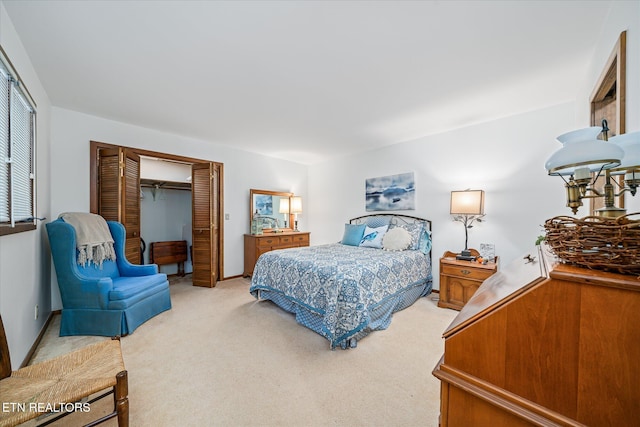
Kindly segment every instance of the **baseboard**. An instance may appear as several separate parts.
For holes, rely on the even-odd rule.
[[[28,365],[32,358],[34,354],[54,316],[61,314],[61,310],[53,310],[49,315],[40,332],[35,341],[26,355],[20,367],[22,368]]]

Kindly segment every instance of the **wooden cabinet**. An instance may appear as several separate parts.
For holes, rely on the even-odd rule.
[[[442,426],[529,426],[533,425],[592,426],[612,426],[635,425],[640,418],[640,388],[637,383],[640,376],[640,284],[639,277],[605,272],[562,264],[543,246],[529,258],[521,256],[485,281],[444,333],[445,345],[444,355],[432,373],[441,380],[441,411],[440,422]]]
[[[451,252],[446,252],[440,260],[440,272],[439,307],[448,308],[459,310],[466,304],[483,282],[497,271],[497,256],[494,261],[487,264],[481,264],[474,261],[468,261],[456,260],[456,254]]]
[[[260,255],[271,250],[298,247],[309,246],[309,232],[285,232],[281,233],[266,233],[262,235],[258,235],[244,234],[244,272],[243,276],[247,277],[252,275],[255,264]]]
[[[177,275],[182,277],[185,276],[184,263],[187,259],[187,241],[184,240],[180,241],[174,241],[152,242],[150,245],[149,260],[150,264],[157,264],[159,268],[161,265],[174,264],[178,264],[178,270]]]

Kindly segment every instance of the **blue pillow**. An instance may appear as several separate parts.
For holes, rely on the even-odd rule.
[[[422,253],[426,255],[427,254],[431,251],[432,246],[431,235],[430,231],[424,229],[419,243],[419,249]]]
[[[359,246],[363,247],[382,248],[382,242],[383,238],[387,231],[389,225],[384,225],[379,227],[373,228],[366,226],[364,234],[360,242]]]
[[[365,224],[358,225],[352,224],[345,224],[344,234],[341,243],[345,245],[359,246],[361,240],[363,236],[365,229]]]

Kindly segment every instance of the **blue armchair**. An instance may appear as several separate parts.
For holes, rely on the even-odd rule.
[[[77,264],[76,233],[73,226],[60,218],[46,225],[63,306],[60,330],[60,336],[79,335],[122,336],[130,334],[140,325],[156,315],[171,308],[169,285],[166,274],[158,273],[158,265],[136,265],[129,263],[124,253],[125,229],[122,224],[112,221],[107,222],[110,231],[114,241],[115,261],[105,260],[100,268],[91,262],[84,267]]]

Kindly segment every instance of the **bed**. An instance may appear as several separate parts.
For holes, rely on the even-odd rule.
[[[307,327],[328,339],[331,349],[356,347],[359,340],[373,331],[385,329],[390,325],[393,313],[408,307],[421,297],[429,294],[432,289],[431,224],[430,220],[404,215],[379,214],[364,216],[352,219],[346,224],[343,238],[340,242],[314,246],[270,251],[261,255],[256,264],[251,282],[250,293],[259,300],[269,300],[285,310],[294,314],[298,323]]]

